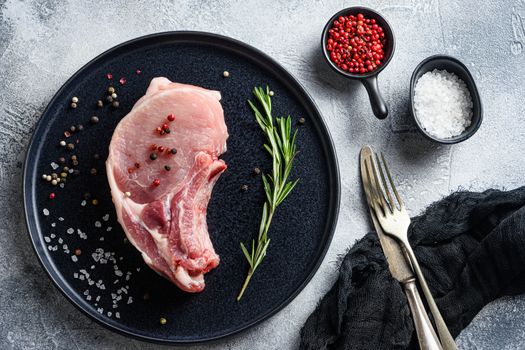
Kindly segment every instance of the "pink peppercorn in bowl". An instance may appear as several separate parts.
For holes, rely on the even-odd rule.
[[[381,120],[388,116],[388,108],[379,91],[377,79],[378,74],[388,65],[394,53],[395,47],[395,38],[390,25],[380,14],[373,10],[363,7],[350,7],[340,11],[330,18],[323,30],[321,43],[324,58],[332,69],[343,76],[351,79],[360,80],[367,90],[374,115]]]

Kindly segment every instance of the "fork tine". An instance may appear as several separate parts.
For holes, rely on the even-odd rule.
[[[371,165],[371,169],[372,177],[374,181],[375,182],[371,184],[371,188],[373,188],[376,192],[379,204],[383,211],[383,214],[386,213],[387,209],[390,210],[390,208],[386,201],[385,197],[384,196],[384,192],[381,188],[381,186],[378,179],[378,173],[377,168],[374,161],[373,155],[369,158]]]
[[[375,157],[377,161],[377,166],[379,169],[380,176],[382,181],[382,184],[388,200],[389,207],[391,212],[393,212],[395,205],[394,201],[387,184],[381,162],[378,155],[376,154],[375,153]]]
[[[400,208],[404,208],[404,204],[395,186],[390,172],[386,161],[383,153],[381,153],[381,156],[384,167],[388,178],[392,189],[397,200],[400,206]]]

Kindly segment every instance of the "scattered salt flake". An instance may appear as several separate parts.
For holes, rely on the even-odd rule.
[[[51,240],[47,235],[46,237],[45,235],[44,240],[46,243],[50,243],[51,241]]]
[[[79,278],[81,280],[85,280],[85,276],[84,275],[80,275]]]
[[[89,294],[89,290],[87,288],[83,293],[84,295],[88,295]]]
[[[133,299],[130,295],[130,297],[128,297],[127,304],[129,304],[133,303]]]
[[[92,299],[91,295],[87,295],[86,298],[86,300],[90,301]]]
[[[81,202],[81,206],[86,206],[87,203],[86,200],[84,200]]]
[[[100,228],[102,225],[100,221],[96,221],[95,223],[95,227]]]
[[[141,268],[140,267],[135,270],[138,272],[140,272]]]
[[[107,314],[108,317],[111,317],[112,316],[112,312],[108,311]]]
[[[103,221],[108,221],[110,216],[111,215],[107,214],[102,217]]]
[[[61,238],[59,238],[58,241],[59,244],[62,244],[63,243],[63,239]]]
[[[78,279],[78,275],[79,277],[78,273],[75,272],[73,275],[74,278],[77,279]]]
[[[109,225],[106,229],[107,232],[110,232],[112,229],[111,225],[110,227]]]
[[[104,309],[102,308],[98,308],[97,310],[101,315],[104,311]]]
[[[52,224],[51,222],[51,227],[54,227],[52,228],[56,227],[56,223],[54,221]]]
[[[64,188],[65,186],[65,185],[62,181],[59,185],[60,188]]]
[[[123,275],[122,271],[118,270],[116,270],[115,273],[115,275],[119,277],[123,276]]]
[[[56,163],[54,162],[50,162],[52,163],[50,164],[53,169],[54,170],[55,170],[60,166]]]
[[[73,234],[74,233],[74,229],[72,228],[68,228],[66,232],[69,234]]]
[[[100,241],[104,241],[104,237],[100,237],[99,240]]]
[[[77,256],[76,255],[72,255],[71,258],[71,259],[73,262],[77,262],[78,260]]]
[[[64,221],[64,218],[63,217],[59,217],[58,220],[60,221]]]
[[[53,232],[51,235],[50,233],[50,238],[54,239],[56,236]]]
[[[91,268],[93,271],[95,269],[95,265],[91,265],[90,269]]]
[[[50,213],[48,209],[46,208],[43,209],[43,213],[45,216],[49,216]]]
[[[100,301],[100,298],[102,297],[98,296],[96,298],[96,302]]]
[[[120,313],[118,312],[116,312],[115,315],[116,318],[120,319]]]

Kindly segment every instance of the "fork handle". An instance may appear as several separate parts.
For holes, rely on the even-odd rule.
[[[422,290],[434,319],[434,321],[442,346],[444,350],[459,350],[453,338],[448,329],[431,293],[424,276],[418,263],[415,255],[408,241],[402,240],[402,243],[415,271]]]
[[[409,280],[402,282],[411,312],[413,319],[418,339],[420,350],[443,350],[438,338],[428,317],[428,315],[423,304],[415,282],[415,278],[411,277]]]

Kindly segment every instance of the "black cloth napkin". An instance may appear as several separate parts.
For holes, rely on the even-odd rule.
[[[511,191],[488,190],[482,193],[466,192],[457,192],[431,205],[421,216],[413,218],[409,231],[409,238],[436,302],[453,336],[457,336],[463,328],[467,326],[484,305],[499,297],[525,293],[525,186]],[[391,276],[376,233],[370,232],[353,246],[342,260],[338,279],[330,291],[324,297],[301,330],[301,349],[418,349],[417,339],[407,301],[401,286]]]

